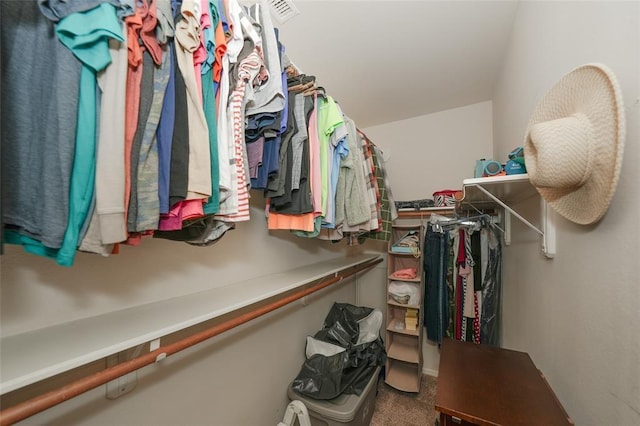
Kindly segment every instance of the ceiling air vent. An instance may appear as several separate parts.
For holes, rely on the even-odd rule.
[[[272,14],[279,23],[283,24],[300,13],[296,6],[293,4],[293,0],[269,0],[269,4],[271,8]]]

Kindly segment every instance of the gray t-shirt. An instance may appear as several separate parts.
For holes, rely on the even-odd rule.
[[[60,248],[68,220],[69,185],[73,159],[77,119],[79,80],[81,65],[71,52],[58,41],[53,28],[53,23],[42,14],[37,2],[1,1],[0,17],[2,76],[1,138],[2,142],[2,200],[3,218],[5,225],[39,241],[47,247]]]

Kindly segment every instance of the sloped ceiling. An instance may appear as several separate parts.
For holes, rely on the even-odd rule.
[[[281,39],[291,60],[306,74],[316,76],[318,84],[341,105],[344,112],[363,128],[489,100],[509,39],[518,1],[298,1],[294,3],[301,13],[279,27]]]

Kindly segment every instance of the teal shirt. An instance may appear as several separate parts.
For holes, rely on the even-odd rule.
[[[110,37],[123,42],[122,28],[113,5],[103,2],[100,6],[83,13],[75,13],[61,20],[56,27],[56,32],[61,42],[70,49],[83,64],[81,73],[75,153],[70,185],[69,220],[63,241],[56,258],[57,263],[64,266],[72,266],[80,237],[80,230],[87,218],[95,186],[95,165],[97,109],[96,91],[97,87],[96,73],[107,67],[111,61],[108,45]]]
[[[219,209],[219,168],[217,130],[216,114],[215,93],[213,78],[213,71],[209,70],[202,77],[203,102],[204,112],[208,127],[209,133],[211,172],[212,189],[211,194],[207,202],[203,207],[204,212],[206,215],[217,213]]]
[[[211,194],[206,204],[204,204],[203,209],[205,215],[216,214],[219,210],[220,195],[219,186],[219,169],[216,110],[215,95],[216,89],[213,80],[213,63],[215,59],[215,42],[214,37],[215,29],[219,21],[219,16],[217,6],[214,2],[208,1],[211,26],[204,30],[207,52],[207,58],[202,65],[202,77],[203,109],[209,132],[212,189]]]

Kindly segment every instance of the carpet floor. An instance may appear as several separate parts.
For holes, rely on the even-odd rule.
[[[376,399],[374,411],[370,426],[433,426],[438,416],[434,407],[437,378],[429,375],[423,375],[421,382],[421,390],[417,393],[410,393],[399,391],[380,380],[378,386],[378,393]]]

